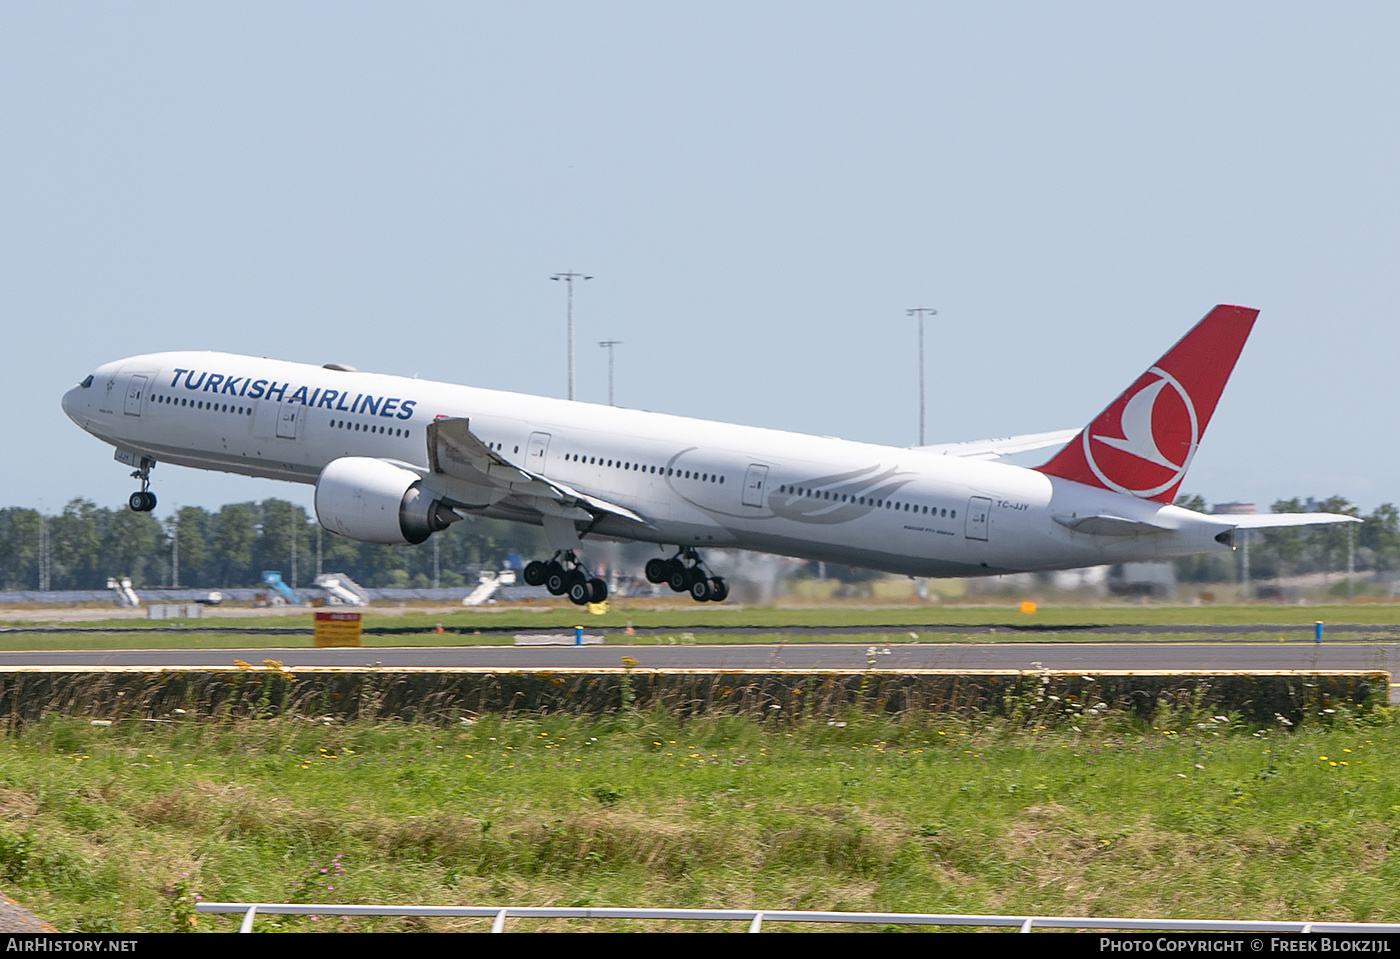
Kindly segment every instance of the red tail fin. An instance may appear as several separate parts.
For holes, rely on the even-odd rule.
[[[1048,475],[1169,504],[1179,488],[1259,311],[1253,309],[1222,305],[1215,308],[1098,416],[1069,444],[1038,470]]]

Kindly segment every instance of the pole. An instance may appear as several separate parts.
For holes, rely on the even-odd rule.
[[[1250,596],[1251,586],[1250,577],[1249,546],[1250,535],[1248,530],[1240,530],[1241,540],[1241,600],[1248,600]]]
[[[575,399],[574,327],[573,316],[573,291],[572,286],[574,279],[590,280],[594,277],[575,272],[569,271],[553,275],[549,278],[556,281],[561,280],[565,281],[568,289],[567,296],[567,338],[568,382],[567,397],[570,401]]]
[[[40,511],[40,524],[39,591],[49,591],[51,584],[51,550],[49,534],[49,517]]]
[[[1353,579],[1355,571],[1354,554],[1354,528],[1352,524],[1347,524],[1348,549],[1347,570],[1347,593],[1348,599],[1354,598],[1354,581]]]
[[[608,349],[608,405],[615,406],[614,397],[614,346],[621,345],[622,341],[613,340],[599,341],[599,346]]]
[[[918,322],[919,409],[919,446],[926,445],[926,409],[924,343],[924,319],[926,314],[930,316],[937,315],[937,309],[919,307],[906,310],[907,316],[917,316]]]

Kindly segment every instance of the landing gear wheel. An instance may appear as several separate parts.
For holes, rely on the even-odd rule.
[[[712,598],[711,581],[701,577],[694,582],[690,587],[690,593],[693,599],[697,602],[704,602],[708,601]]]
[[[592,576],[587,567],[572,550],[560,550],[548,561],[533,561],[527,564],[523,571],[523,578],[528,585],[534,586],[543,585],[551,595],[558,596],[567,595],[571,602],[580,605],[603,601],[607,595],[607,587],[602,580]]]
[[[691,587],[690,571],[678,561],[672,560],[669,564],[666,580],[670,589],[675,592],[685,592]]]
[[[556,596],[563,595],[568,589],[568,580],[564,569],[556,562],[547,563],[544,584],[549,593]]]
[[[710,580],[711,594],[708,601],[717,602],[721,602],[725,600],[729,594],[729,588],[723,579],[717,577]]]
[[[140,461],[139,467],[131,474],[132,478],[140,480],[140,490],[129,497],[128,504],[130,509],[135,512],[150,512],[155,508],[157,500],[154,494],[149,492],[150,472],[156,464],[155,460],[143,456]]]
[[[669,574],[669,568],[668,561],[658,558],[653,558],[645,564],[645,573],[646,579],[653,584],[659,584],[667,582]]]

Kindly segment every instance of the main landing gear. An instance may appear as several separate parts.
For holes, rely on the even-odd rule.
[[[523,578],[527,585],[536,586],[544,585],[553,596],[567,595],[571,602],[580,606],[592,603],[600,603],[606,600],[608,593],[606,584],[602,579],[592,576],[587,568],[572,550],[560,550],[548,562],[534,561],[527,564],[523,571]]]
[[[682,548],[673,559],[666,560],[656,558],[647,562],[645,569],[646,579],[655,584],[666,583],[674,592],[688,592],[696,602],[722,602],[729,594],[729,588],[722,578],[711,575],[694,549]]]
[[[157,499],[154,493],[149,491],[149,473],[156,463],[152,460],[143,458],[138,469],[134,471],[131,475],[141,481],[141,490],[131,494],[128,501],[129,508],[136,512],[151,512],[157,504]]]

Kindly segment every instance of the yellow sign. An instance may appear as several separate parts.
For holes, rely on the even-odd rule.
[[[315,615],[313,646],[317,648],[330,647],[361,647],[361,614],[357,612],[327,612],[317,611]]]

